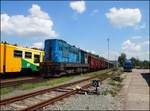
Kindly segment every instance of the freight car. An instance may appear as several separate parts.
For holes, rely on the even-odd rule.
[[[88,60],[90,71],[100,70],[101,69],[105,69],[107,67],[106,63],[107,63],[104,58],[102,58],[97,55],[96,55],[89,53],[88,56]]]
[[[0,43],[0,73],[3,74],[15,72],[28,71],[38,71],[39,69],[39,62],[42,62],[44,57],[44,51],[35,49],[27,48],[14,45],[12,45],[5,43]]]
[[[46,77],[49,76],[59,76],[63,74],[74,73],[82,72],[93,71],[101,69],[103,69],[107,68],[108,64],[107,66],[108,61],[104,59],[99,57],[99,56],[92,54],[80,49],[73,46],[62,40],[56,39],[49,39],[45,41],[45,47],[44,49],[45,53],[44,62],[41,62],[40,65],[40,70],[42,75]]]

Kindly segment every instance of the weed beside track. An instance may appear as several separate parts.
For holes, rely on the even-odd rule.
[[[111,94],[113,97],[117,95],[117,94],[121,89],[123,85],[122,86],[122,82],[124,78],[121,76],[122,72],[121,70],[117,70],[116,72],[113,72],[108,82],[108,86],[104,89],[103,90],[101,93],[101,95],[106,95]]]
[[[26,90],[30,90],[40,87],[50,87],[54,86],[58,84],[65,83],[63,82],[69,81],[76,77],[80,78],[83,77],[81,78],[87,77],[100,75],[106,72],[112,70],[110,69],[108,70],[103,70],[87,73],[86,73],[78,75],[73,75],[65,76],[67,75],[57,78],[50,79],[52,78],[45,79],[41,81],[33,83],[32,82],[28,83],[26,83],[20,84],[14,87],[11,87],[1,88],[1,95],[5,95],[11,93],[16,90],[20,90],[22,91]]]

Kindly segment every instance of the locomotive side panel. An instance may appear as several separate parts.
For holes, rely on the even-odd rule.
[[[57,62],[72,63],[81,63],[81,53],[79,49],[75,47],[70,45],[64,41],[55,39],[49,39],[51,40],[46,40],[45,43],[45,61]]]
[[[4,63],[4,44],[0,43],[0,73],[3,73],[4,71],[4,66],[5,68]]]
[[[4,61],[5,65],[4,63],[5,67],[5,72],[20,72],[21,70],[21,57],[22,53],[21,55],[22,51],[21,53],[16,51],[19,51],[17,50],[16,50],[16,46],[13,46],[5,44],[5,48],[4,49],[6,54],[5,55],[4,59],[5,63]]]
[[[23,70],[21,69],[25,69],[25,70],[30,68],[33,71],[38,71],[39,69],[38,70],[39,65],[40,64],[38,63],[43,61],[44,51],[38,50],[27,48],[20,47],[8,44],[5,44],[1,43],[0,48],[1,53],[0,58],[1,65],[0,66],[0,73],[4,73],[19,72]]]
[[[45,58],[44,62],[40,64],[41,72],[44,75],[48,76],[61,75],[61,73],[72,73],[81,72],[85,72],[87,71],[89,66],[88,66],[86,54],[81,54],[81,50],[80,49],[73,46],[62,40],[54,39],[50,39],[45,41]],[[84,63],[81,63],[81,59],[82,61],[84,57]],[[52,51],[49,51],[50,50]]]

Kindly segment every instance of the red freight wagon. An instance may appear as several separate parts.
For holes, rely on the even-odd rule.
[[[102,60],[98,59],[100,58],[92,54],[88,54],[88,61],[90,68],[91,71],[96,70],[98,70],[102,68],[101,65],[102,67]]]
[[[101,58],[98,60],[100,61],[99,64],[99,69],[104,69],[104,60],[105,59]]]
[[[107,68],[108,64],[108,61],[105,59],[97,56],[89,53],[88,56],[88,61],[90,68],[91,71],[102,69],[103,69]]]

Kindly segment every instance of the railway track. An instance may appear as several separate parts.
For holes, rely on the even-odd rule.
[[[0,87],[2,88],[9,87],[13,87],[21,84],[30,82],[34,83],[35,82],[39,82],[43,80],[42,78],[36,77],[26,77],[28,78],[14,79],[4,80],[0,80]]]
[[[95,79],[98,77],[91,77],[89,78],[77,81],[74,82],[61,85],[55,87],[42,90],[26,94],[19,96],[14,97],[3,100],[0,101],[0,104],[1,110],[18,110],[27,111],[27,110],[31,111],[41,109],[46,106],[53,103],[58,101],[69,96],[77,93],[80,89],[74,89],[77,85],[81,87],[81,89],[85,89],[89,87],[90,87],[90,80]],[[98,78],[101,80],[99,81],[101,81],[107,78],[108,76],[109,75]]]

